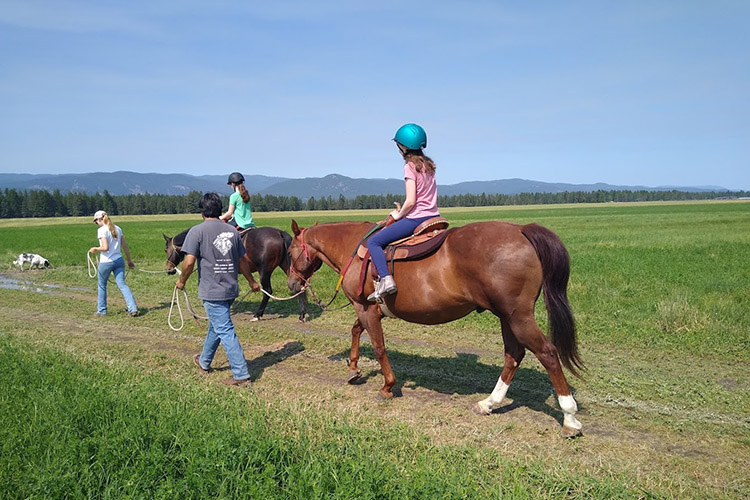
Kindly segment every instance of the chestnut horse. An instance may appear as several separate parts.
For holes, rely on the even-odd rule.
[[[289,267],[289,259],[288,248],[292,239],[288,233],[273,227],[260,227],[245,231],[242,237],[250,262],[250,271],[259,273],[261,286],[266,293],[263,297],[259,308],[253,316],[253,320],[259,320],[263,315],[269,299],[268,294],[273,294],[271,283],[271,274],[277,266],[287,274]],[[177,266],[183,259],[184,255],[180,250],[189,229],[171,238],[163,234],[165,241],[165,252],[167,256],[166,269],[167,273],[174,274]],[[299,321],[304,323],[307,313],[307,306],[306,294],[300,294],[297,298],[300,310]]]
[[[461,318],[476,310],[488,310],[500,319],[505,350],[504,367],[492,393],[474,406],[476,412],[487,415],[502,402],[527,349],[534,353],[549,374],[564,416],[562,434],[571,437],[580,434],[582,425],[576,418],[577,406],[562,370],[561,363],[574,374],[583,367],[577,348],[574,320],[566,293],[570,268],[568,253],[558,236],[548,229],[537,224],[519,225],[507,222],[493,221],[473,223],[450,230],[439,250],[421,260],[395,262],[394,276],[398,289],[397,294],[384,297],[384,305],[394,316],[409,322],[424,324],[441,324]],[[294,293],[306,285],[314,272],[324,263],[343,276],[341,288],[356,311],[357,319],[352,328],[352,343],[349,362],[349,383],[358,379],[359,339],[363,330],[367,330],[384,377],[384,385],[378,392],[385,398],[391,398],[396,379],[387,357],[381,321],[385,314],[379,304],[368,302],[366,298],[374,289],[370,279],[359,294],[362,258],[352,256],[362,239],[374,226],[370,222],[336,222],[301,228],[292,220],[293,241],[289,249],[292,264],[289,274],[289,287]],[[542,290],[547,308],[552,342],[544,335],[534,319],[535,304]]]

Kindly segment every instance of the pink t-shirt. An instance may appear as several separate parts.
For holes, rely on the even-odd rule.
[[[438,216],[439,212],[437,206],[437,188],[435,175],[424,172],[417,172],[415,167],[411,162],[407,162],[404,166],[404,179],[414,179],[416,186],[416,200],[415,205],[412,209],[406,216],[407,218],[414,219],[430,216]]]

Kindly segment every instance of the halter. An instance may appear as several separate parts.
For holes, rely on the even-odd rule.
[[[172,257],[174,256],[176,261],[178,261],[179,255],[179,250],[174,243],[174,238],[170,238],[170,243],[169,252],[167,258],[167,262],[172,265],[172,269],[174,269],[179,272],[178,265],[179,262],[172,262]]]
[[[307,228],[303,228],[300,234],[300,239],[302,247],[302,253],[299,254],[292,263],[290,267],[290,273],[294,274],[298,278],[303,282],[301,290],[307,289],[310,285],[310,281],[312,277],[312,273],[309,278],[305,278],[301,273],[296,270],[295,264],[303,254],[310,265],[312,263],[310,259],[306,244],[304,240],[304,233]]]

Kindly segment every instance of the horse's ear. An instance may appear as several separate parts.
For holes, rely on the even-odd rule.
[[[297,220],[292,219],[292,226],[291,224],[292,231],[295,236],[298,236],[301,232],[301,231],[296,221]]]
[[[167,235],[163,233],[163,236],[166,242],[170,242],[171,238],[167,236]]]
[[[318,221],[317,220],[314,224],[314,226],[317,226],[318,225]]]

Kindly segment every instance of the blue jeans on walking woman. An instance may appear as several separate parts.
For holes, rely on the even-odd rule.
[[[238,339],[230,314],[230,308],[234,300],[222,301],[214,301],[202,300],[209,319],[209,325],[202,352],[199,358],[199,364],[207,370],[210,366],[220,342],[224,348],[235,380],[244,380],[250,377],[243,350]]]
[[[107,286],[109,275],[114,274],[116,283],[120,290],[124,298],[127,305],[127,309],[130,314],[139,311],[132,293],[125,281],[125,264],[123,258],[119,258],[109,262],[100,262],[98,268],[98,296],[97,313],[102,315],[107,313]]]

